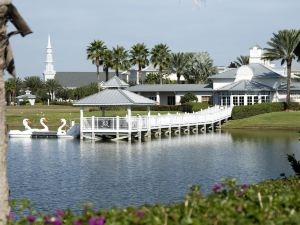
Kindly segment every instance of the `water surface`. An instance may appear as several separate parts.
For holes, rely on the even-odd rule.
[[[236,177],[243,183],[254,183],[265,179],[276,178],[283,172],[288,175],[293,174],[286,159],[286,153],[296,153],[296,156],[300,157],[298,134],[294,132],[244,131],[236,131],[229,133],[218,133],[182,136],[140,143],[114,142],[96,142],[73,140],[39,139],[9,139],[8,172],[11,194],[13,198],[27,197],[35,204],[36,208],[45,211],[51,212],[58,208],[71,208],[78,211],[80,203],[91,201],[96,203],[97,207],[106,208],[117,206],[139,205],[145,203],[169,203],[181,200],[192,184],[200,184],[204,193],[209,193],[213,184],[224,177]]]

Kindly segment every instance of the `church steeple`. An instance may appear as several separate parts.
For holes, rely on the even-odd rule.
[[[46,50],[46,58],[45,65],[46,63],[45,69],[43,74],[44,76],[44,81],[46,81],[50,79],[54,79],[55,78],[56,70],[55,72],[54,67],[53,62],[54,64],[53,57],[53,53],[51,43],[51,39],[49,34],[48,39],[48,44]]]

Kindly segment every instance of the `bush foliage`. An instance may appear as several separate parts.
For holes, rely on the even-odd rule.
[[[251,105],[241,106],[236,106],[233,108],[232,115],[232,119],[240,119],[249,117],[265,113],[275,112],[287,110],[300,110],[300,104],[296,102],[292,102],[288,104],[284,102],[276,102],[274,103],[264,103]]]
[[[200,102],[202,103],[194,102],[188,102],[182,105],[182,110],[183,112],[187,112],[191,113],[192,112],[196,112],[200,111],[204,109],[207,109],[209,106],[210,105],[206,102]]]
[[[171,225],[180,224],[184,225],[193,224],[221,224],[225,225],[238,224],[248,225],[253,224],[300,224],[300,191],[299,193],[300,180],[297,176],[283,179],[265,181],[261,183],[250,186],[246,184],[238,185],[235,179],[225,179],[223,182],[214,184],[210,195],[204,196],[200,191],[199,186],[193,186],[182,202],[166,205],[147,205],[139,207],[132,207],[121,209],[117,208],[113,208],[109,210],[102,209],[95,211],[88,204],[83,208],[82,213],[76,214],[69,210],[63,210],[59,209],[53,214],[42,214],[35,211],[29,206],[28,201],[24,200],[19,204],[15,201],[11,204],[14,212],[19,212],[18,215],[13,214],[8,215],[8,225],[31,224],[60,225],[64,224],[77,225],[109,225],[116,224],[123,225],[136,224],[143,225],[147,224],[156,225],[166,224]]]
[[[198,98],[197,97],[194,93],[190,92],[188,92],[183,96],[181,98],[180,103],[183,104],[189,102],[198,102]]]
[[[249,117],[265,113],[275,112],[279,111],[283,111],[285,108],[285,107],[284,103],[279,102],[277,103],[264,103],[252,105],[240,106],[235,106],[232,111],[232,119],[240,119]]]

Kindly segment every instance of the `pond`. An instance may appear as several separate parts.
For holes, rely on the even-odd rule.
[[[10,139],[8,155],[8,175],[12,199],[25,197],[31,200],[37,209],[48,212],[52,212],[58,208],[70,208],[76,211],[80,210],[80,203],[95,202],[97,207],[108,208],[115,206],[125,207],[131,205],[140,205],[146,203],[170,203],[182,200],[184,196],[193,184],[201,184],[203,193],[209,193],[213,184],[219,181],[224,177],[237,177],[241,183],[254,183],[262,180],[280,177],[280,172],[290,176],[292,172],[286,159],[286,153],[295,153],[298,158],[300,157],[298,133],[294,132],[250,131],[226,132],[182,136],[163,139],[152,139],[152,141],[131,143],[123,142],[96,142],[73,140],[41,139]]]

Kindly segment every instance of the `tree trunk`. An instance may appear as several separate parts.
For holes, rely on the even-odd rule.
[[[102,90],[101,89],[100,84],[100,80],[99,73],[100,75],[99,70],[100,65],[99,60],[96,60],[96,69],[97,73],[96,71],[97,75],[97,81],[98,91]]]
[[[116,76],[119,77],[119,69],[116,69]]]
[[[290,98],[290,93],[291,77],[291,72],[292,60],[288,60],[287,65],[287,95],[286,97],[287,109],[289,108]]]
[[[162,72],[162,68],[160,67],[159,71],[160,79],[160,84],[163,84],[163,80],[162,76],[163,76]]]
[[[179,74],[177,74],[177,84],[180,84],[180,79],[181,75]]]
[[[109,77],[109,69],[107,68],[105,68],[106,77],[106,81],[108,81]]]
[[[1,68],[5,67],[3,65],[3,59],[0,58],[1,62],[0,63],[0,225],[5,225],[7,220],[6,216],[8,215],[9,211],[9,207],[8,198],[9,196],[7,175],[6,166],[7,144],[6,130],[5,123],[5,97],[4,78],[4,74]]]

